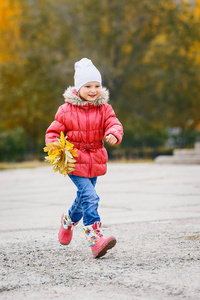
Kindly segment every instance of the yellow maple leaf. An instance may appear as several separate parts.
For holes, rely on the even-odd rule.
[[[54,172],[60,171],[59,172],[59,173],[65,176],[69,173],[73,172],[75,170],[75,166],[76,160],[73,158],[78,156],[76,152],[77,152],[77,149],[74,149],[74,145],[68,141],[67,140],[67,136],[65,137],[63,132],[61,130],[60,137],[61,138],[57,138],[56,137],[57,141],[48,143],[46,145],[44,148],[44,152],[48,152],[48,156],[45,156],[45,161],[46,161],[53,165],[53,168]]]

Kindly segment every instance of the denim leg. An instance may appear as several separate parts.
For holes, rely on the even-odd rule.
[[[80,221],[83,215],[82,206],[81,194],[78,190],[77,193],[77,195],[71,207],[68,211],[68,213],[71,219],[74,223],[76,223]]]
[[[87,178],[73,175],[69,175],[70,178],[77,187],[78,191],[77,192],[77,196],[73,203],[71,208],[69,210],[69,214],[73,222],[78,222],[81,218],[83,215],[83,222],[84,226],[93,224],[94,223],[101,220],[100,219],[97,209],[98,211],[98,206],[99,198],[94,188],[96,184],[97,179],[96,177],[92,178]]]
[[[94,188],[95,186],[97,181],[97,177],[91,177],[93,178],[89,178],[93,186]]]

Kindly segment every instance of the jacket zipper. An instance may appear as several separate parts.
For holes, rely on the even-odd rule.
[[[88,145],[89,143],[89,110],[87,110],[86,113],[86,139]],[[91,173],[92,163],[91,154],[89,150],[86,152],[88,152],[89,158],[89,178],[91,177]]]

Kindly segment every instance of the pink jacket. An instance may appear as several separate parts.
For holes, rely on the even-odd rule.
[[[111,105],[107,104],[109,100],[109,93],[107,89],[103,88],[102,87],[101,96],[93,102],[84,101],[76,95],[74,93],[74,87],[70,87],[64,92],[65,104],[60,106],[56,114],[55,119],[46,131],[46,143],[55,141],[56,137],[60,137],[60,132],[63,131],[65,135],[67,135],[70,142],[74,144],[74,148],[78,149],[77,153],[75,170],[70,174],[89,178],[102,175],[106,173],[106,163],[108,159],[107,152],[103,145],[103,138],[112,133],[117,139],[117,145],[121,142],[123,134],[123,129],[121,124],[116,117]]]

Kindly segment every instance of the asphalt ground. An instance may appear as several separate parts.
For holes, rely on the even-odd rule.
[[[144,299],[189,299],[196,300],[200,299],[200,165],[159,165],[151,163],[147,164],[121,164],[109,163],[107,174],[98,178],[96,190],[100,197],[99,211],[105,236],[114,235],[117,240],[116,246],[100,259],[94,259],[83,234],[81,222],[74,230],[73,241],[67,246],[60,245],[58,241],[58,234],[61,214],[70,206],[76,194],[76,190],[69,178],[53,172],[51,167],[28,169],[6,170],[0,171],[0,251],[1,255],[0,270],[0,299],[88,299]]]

